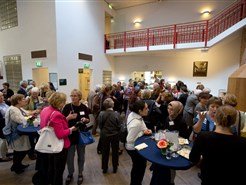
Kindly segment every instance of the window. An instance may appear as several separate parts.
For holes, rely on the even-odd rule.
[[[10,88],[14,91],[16,92],[19,88],[19,83],[22,79],[22,72],[21,61],[21,57],[20,55],[17,55],[13,56],[4,56],[3,59],[5,66],[7,82],[10,84]]]
[[[103,84],[110,84],[111,86],[112,82],[112,71],[103,71]]]
[[[0,21],[1,30],[4,30],[9,29],[13,27],[18,26],[17,9],[17,5],[16,0],[1,0],[0,3]]]

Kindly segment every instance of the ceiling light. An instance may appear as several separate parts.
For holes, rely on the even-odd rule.
[[[211,12],[210,10],[205,10],[201,12],[202,16],[207,16],[205,17],[210,16]]]
[[[135,24],[139,24],[143,21],[140,19],[136,19],[132,22]]]
[[[203,16],[205,14],[211,14],[211,11],[207,10],[206,10],[202,12]]]

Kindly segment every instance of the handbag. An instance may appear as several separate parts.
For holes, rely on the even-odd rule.
[[[19,138],[20,138],[20,136],[17,131],[17,129],[13,129],[10,122],[10,110],[8,116],[8,121],[9,122],[5,123],[5,125],[2,130],[4,137],[9,145]]]
[[[50,119],[47,125],[48,126],[46,126],[37,132],[40,134],[40,135],[38,140],[35,146],[35,150],[42,153],[57,153],[61,152],[64,146],[64,140],[62,139],[58,139],[54,131],[53,127],[51,127],[49,126],[51,118],[55,111],[53,111],[50,117]]]
[[[92,132],[86,131],[87,132],[81,131],[79,133],[79,144],[82,145],[86,145],[94,143],[95,141],[91,133]]]
[[[126,143],[127,134],[128,134],[127,130],[127,126],[126,123],[122,123],[120,128],[119,137],[120,142],[125,143]]]

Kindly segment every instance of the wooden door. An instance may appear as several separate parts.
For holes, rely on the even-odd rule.
[[[91,69],[79,69],[79,88],[82,93],[82,100],[87,100],[88,95],[90,90],[90,83]]]
[[[49,82],[49,75],[48,68],[44,67],[40,67],[42,68],[33,68],[32,71],[32,81],[33,79],[36,83],[36,86],[39,87],[41,87],[39,86],[43,83],[45,83]]]

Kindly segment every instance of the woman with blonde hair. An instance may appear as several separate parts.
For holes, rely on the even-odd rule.
[[[40,114],[40,127],[43,128],[49,123],[49,126],[53,127],[55,134],[58,139],[64,139],[64,147],[62,151],[58,153],[51,154],[43,153],[38,153],[38,158],[36,164],[36,169],[40,170],[34,175],[33,180],[33,184],[50,184],[63,185],[63,173],[65,168],[67,156],[68,149],[70,146],[70,142],[68,136],[77,129],[74,126],[70,128],[68,126],[68,120],[76,118],[77,114],[70,114],[66,117],[60,112],[64,106],[66,102],[66,96],[64,93],[56,92],[50,96],[48,100],[50,105],[42,110]]]
[[[236,109],[229,105],[225,105],[218,108],[216,112],[215,118],[216,122],[216,128],[214,132],[201,132],[198,136],[194,142],[189,158],[193,163],[197,163],[201,160],[201,175],[202,185],[220,184],[243,184],[245,174],[241,169],[245,167],[246,163],[246,149],[246,139],[236,136],[231,133],[231,125],[235,124],[237,113]]]

